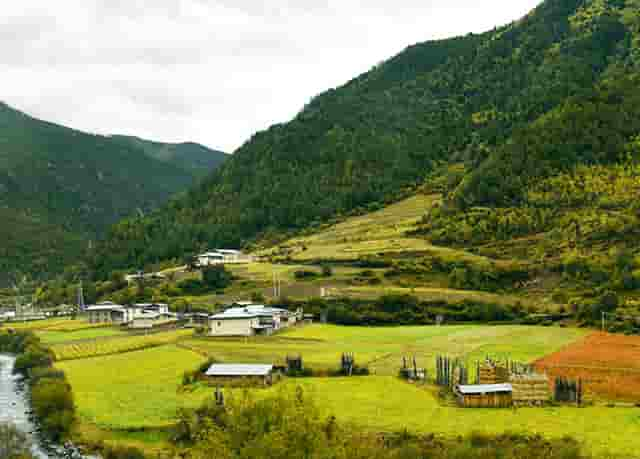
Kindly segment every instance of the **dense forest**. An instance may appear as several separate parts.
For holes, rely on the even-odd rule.
[[[365,211],[408,194],[444,163],[462,163],[467,175],[450,195],[449,204],[463,210],[480,204],[490,206],[521,202],[527,183],[569,171],[577,165],[612,164],[634,154],[633,139],[638,133],[637,75],[640,65],[638,0],[547,0],[528,15],[510,25],[481,34],[417,44],[339,88],[332,89],[314,98],[293,120],[256,134],[225,164],[188,193],[149,215],[132,217],[117,224],[95,253],[92,266],[98,277],[107,277],[112,270],[180,258],[206,246],[241,245],[260,238],[270,238],[312,226],[330,217]]]
[[[218,165],[221,153],[209,151],[214,161],[206,163],[200,160],[206,149],[192,144],[176,145],[149,143],[146,149],[119,138],[112,138],[89,134],[35,119],[4,104],[0,104],[0,253],[0,284],[25,274],[37,277],[61,271],[67,264],[75,262],[94,240],[102,236],[109,225],[134,213],[141,215],[166,202],[174,193],[186,190],[202,175]],[[165,150],[171,150],[171,157],[165,161],[151,156],[154,146],[158,155],[166,155]]]

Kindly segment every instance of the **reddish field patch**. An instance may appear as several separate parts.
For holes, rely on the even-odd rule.
[[[539,370],[543,370],[553,379],[560,376],[583,380],[587,393],[595,397],[616,400],[640,401],[640,336],[631,336],[615,335],[604,333],[593,333],[583,340],[572,344],[555,353],[537,361],[535,365]]]

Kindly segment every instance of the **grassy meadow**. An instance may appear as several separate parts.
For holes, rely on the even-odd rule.
[[[302,355],[306,366],[322,370],[337,368],[342,352],[353,352],[357,363],[368,366],[377,375],[393,376],[397,374],[403,356],[411,357],[415,355],[419,365],[432,370],[436,354],[447,354],[454,357],[466,358],[472,361],[490,355],[498,357],[503,356],[516,360],[530,362],[555,351],[585,335],[584,330],[550,327],[464,325],[435,327],[412,326],[394,327],[345,327],[330,325],[312,325],[287,331],[271,337],[239,340],[233,339],[194,338],[181,341],[184,346],[224,362],[271,363],[284,363],[287,355]]]

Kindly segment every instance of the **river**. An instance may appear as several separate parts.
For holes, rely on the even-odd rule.
[[[30,416],[30,408],[24,385],[19,376],[12,374],[15,361],[15,357],[0,353],[0,423],[7,423],[15,425],[18,429],[26,434],[32,445],[32,455],[38,459],[64,459],[71,458],[88,459],[50,444],[39,435],[36,427]]]

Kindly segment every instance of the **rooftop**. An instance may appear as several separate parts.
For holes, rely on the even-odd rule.
[[[287,313],[289,311],[278,308],[267,307],[263,305],[249,305],[242,307],[233,307],[228,309],[221,313],[215,314],[211,318],[216,320],[223,319],[235,319],[261,317],[269,317],[274,315]]]
[[[511,392],[513,391],[511,384],[487,384],[483,385],[461,385],[457,387],[460,393],[465,395],[478,394],[496,393]]]
[[[273,365],[255,364],[212,364],[205,374],[208,376],[267,376],[273,369]]]

